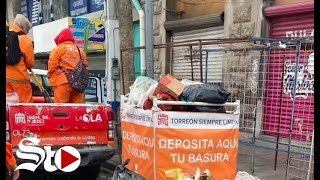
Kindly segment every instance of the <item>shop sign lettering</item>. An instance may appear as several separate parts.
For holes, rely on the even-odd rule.
[[[309,37],[313,37],[314,35],[314,29],[312,30],[305,30],[291,31],[287,31],[286,33],[286,37],[289,38],[296,38]]]
[[[296,88],[296,98],[307,98],[309,94],[314,93],[314,75],[308,71],[308,64],[299,64],[297,75],[298,75],[295,90]],[[283,83],[284,93],[288,95],[293,99],[294,91],[296,64],[291,62],[290,60],[284,63],[284,76]]]

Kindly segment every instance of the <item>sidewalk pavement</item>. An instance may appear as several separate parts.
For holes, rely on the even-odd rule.
[[[282,152],[278,152],[278,158],[277,169],[278,170],[274,171],[274,161],[275,151],[273,151],[255,148],[254,165],[254,171],[253,175],[256,176],[262,180],[285,180],[286,166],[286,162],[287,154]],[[252,157],[251,152],[252,148],[248,146],[240,144],[239,146],[238,163],[238,171],[246,171],[247,173],[252,174]],[[118,155],[116,155],[111,159],[102,165],[105,167],[108,167],[109,170],[113,169],[117,166],[116,165],[120,164],[120,159]]]

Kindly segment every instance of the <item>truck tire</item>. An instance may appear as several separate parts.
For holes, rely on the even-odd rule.
[[[78,169],[79,171],[78,178],[76,179],[83,180],[96,180],[99,175],[100,171],[100,164],[98,165],[83,167],[82,167]]]
[[[44,176],[45,178],[47,173],[43,170],[36,170],[35,172],[31,172],[26,170],[20,170],[20,175],[19,180],[42,180],[40,179],[44,180],[43,179]],[[11,179],[13,178],[11,177],[10,177]]]

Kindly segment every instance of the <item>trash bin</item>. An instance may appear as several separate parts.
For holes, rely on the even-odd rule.
[[[121,113],[122,151],[122,159],[132,159],[127,168],[142,175],[149,180],[156,180],[169,179],[169,176],[174,179],[186,179],[194,177],[198,170],[202,174],[205,172],[215,179],[227,179],[232,180],[236,177],[237,169],[238,143],[239,133],[240,101],[230,103],[218,104],[214,104],[198,102],[166,101],[153,100],[153,108],[150,110],[143,110],[127,104],[128,98],[121,96]],[[198,112],[172,111],[161,111],[157,105],[166,105],[199,106],[229,106],[235,109],[232,111],[226,111],[226,113]]]

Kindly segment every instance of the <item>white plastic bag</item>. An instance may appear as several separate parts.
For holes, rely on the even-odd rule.
[[[261,180],[257,177],[255,177],[251,175],[244,171],[239,171],[236,176],[234,180]]]
[[[130,86],[129,100],[130,104],[135,105],[137,105],[142,97],[149,89],[152,85],[157,83],[158,82],[150,78],[143,76],[139,76],[139,78],[138,76],[132,86]]]
[[[204,83],[189,80],[188,79],[185,79],[181,80],[181,83],[185,86],[193,85],[198,84],[202,84]]]
[[[19,103],[19,99],[18,95],[14,92],[12,93],[6,93],[6,103]]]
[[[198,167],[195,174],[194,180],[200,180],[201,172],[200,174],[200,169]]]
[[[154,83],[156,84],[152,84],[146,92],[141,96],[137,105],[137,107],[142,108],[143,108],[144,104],[144,103],[148,98],[152,99],[152,97],[156,88],[157,88],[158,84],[159,83]]]

